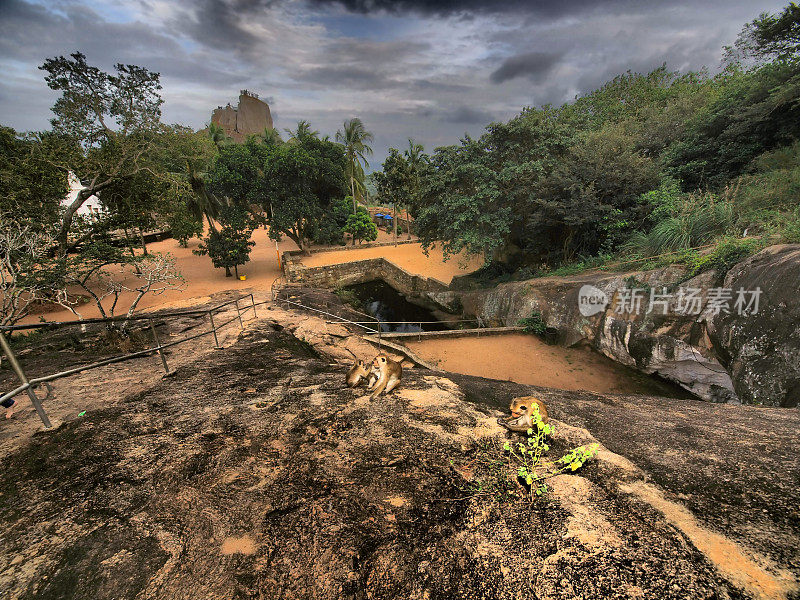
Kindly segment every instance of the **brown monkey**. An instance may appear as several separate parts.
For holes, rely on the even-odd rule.
[[[363,360],[357,360],[347,373],[346,380],[347,386],[353,388],[358,386],[365,381],[366,381],[369,387],[373,379],[377,379],[377,375],[374,375],[370,366],[369,369]]]
[[[372,373],[377,375],[377,379],[375,383],[367,389],[372,389],[371,399],[373,399],[383,392],[389,393],[398,386],[402,378],[402,368],[401,364],[389,358],[385,355],[378,355],[373,359],[372,366]]]
[[[534,414],[537,408],[541,419],[544,424],[548,423],[548,415],[546,407],[543,401],[533,396],[525,396],[512,399],[510,404],[511,418],[497,420],[503,426],[512,431],[521,432],[525,432],[534,426]]]

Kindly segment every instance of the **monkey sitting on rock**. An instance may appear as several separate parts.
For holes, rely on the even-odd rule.
[[[365,362],[361,360],[357,360],[347,373],[346,380],[346,385],[349,387],[354,388],[365,382],[367,383],[368,387],[371,387],[375,380],[377,380],[377,375],[372,373],[372,366],[370,363],[369,368]]]
[[[533,396],[524,396],[512,399],[510,406],[511,417],[502,419],[498,419],[498,423],[511,431],[518,432],[526,432],[535,426],[535,421],[534,416],[537,408],[542,422],[548,424],[548,416],[547,409],[543,401]]]
[[[365,382],[367,383],[367,389],[371,391],[371,400],[384,392],[389,393],[398,386],[402,378],[402,365],[385,355],[380,354],[369,363],[358,359],[349,370],[346,377],[346,383],[348,387],[354,388]]]
[[[367,387],[372,390],[371,399],[375,398],[383,392],[389,393],[398,386],[402,378],[403,371],[401,363],[395,361],[385,355],[382,354],[375,357],[372,362],[372,367],[371,374],[375,375],[377,378],[373,385]]]

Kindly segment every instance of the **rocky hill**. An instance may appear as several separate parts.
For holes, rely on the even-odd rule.
[[[207,351],[181,364],[171,379],[142,379],[141,389],[116,397],[106,388],[106,403],[8,451],[0,467],[0,594],[10,598],[277,598],[663,598],[797,598],[800,569],[800,469],[794,444],[800,420],[798,411],[713,404],[697,401],[539,390],[517,384],[409,369],[398,391],[375,402],[343,385],[343,365],[332,358],[349,340],[340,327],[272,308],[251,323],[225,351]],[[511,397],[533,392],[547,400],[556,428],[551,454],[597,439],[603,445],[598,457],[578,472],[550,479],[550,494],[535,502],[493,498],[470,485],[487,476],[486,464],[505,465],[501,444],[511,436],[494,421]],[[143,374],[152,363],[143,358]]]
[[[273,122],[268,104],[246,90],[242,90],[239,97],[239,103],[235,109],[229,103],[224,107],[219,107],[212,112],[211,122],[222,127],[226,135],[238,143],[244,142],[249,135],[262,134],[266,129],[273,129]]]

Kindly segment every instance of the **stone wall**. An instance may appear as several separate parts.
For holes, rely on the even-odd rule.
[[[402,294],[410,298],[430,293],[443,292],[447,290],[447,285],[436,279],[412,274],[383,258],[373,258],[337,264],[309,267],[302,264],[297,257],[284,253],[284,271],[288,283],[312,287],[335,288],[378,280],[382,280]]]

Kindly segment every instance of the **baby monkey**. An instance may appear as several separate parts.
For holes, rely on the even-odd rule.
[[[368,387],[371,387],[375,380],[377,380],[377,374],[373,372],[372,365],[368,368],[366,363],[361,360],[357,360],[347,373],[346,380],[346,384],[348,387],[355,388],[365,381],[367,382]]]
[[[543,401],[533,396],[525,396],[512,399],[510,405],[511,417],[504,419],[498,419],[499,423],[511,431],[520,432],[525,432],[534,427],[534,415],[537,408],[540,416],[543,423],[548,423],[548,415],[546,407]]]
[[[398,386],[402,378],[402,365],[382,354],[377,356],[373,359],[371,373],[377,377],[376,382],[371,386],[367,387],[372,390],[370,398],[374,399],[383,392],[389,393]]]

